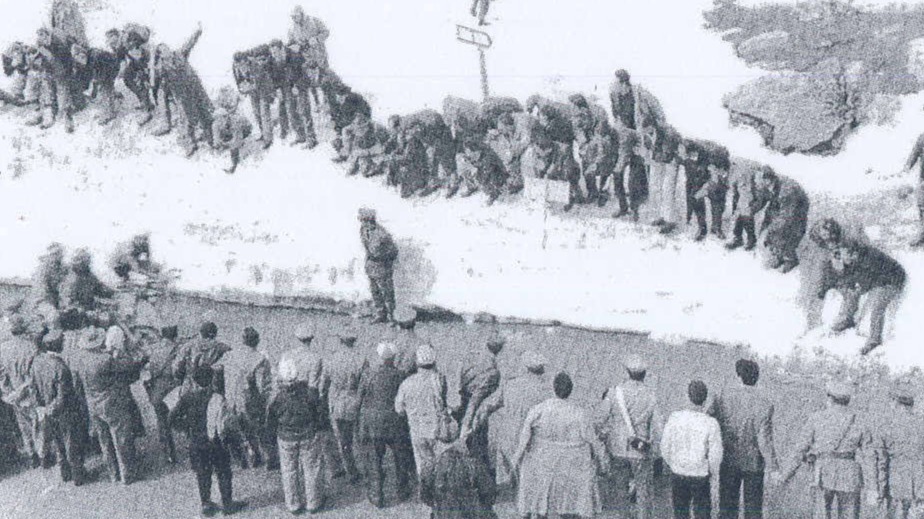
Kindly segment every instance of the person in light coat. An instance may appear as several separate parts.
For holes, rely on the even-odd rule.
[[[886,502],[889,519],[909,519],[912,506],[924,500],[924,437],[921,433],[924,428],[924,420],[914,412],[915,399],[912,391],[908,384],[900,384],[890,390],[891,410],[890,419],[874,442],[877,473],[876,502]]]
[[[395,399],[395,411],[407,417],[409,426],[412,446],[417,472],[419,478],[434,462],[438,453],[439,442],[437,435],[440,419],[447,413],[446,402],[446,391],[447,387],[445,378],[436,368],[436,355],[431,345],[425,344],[416,350],[417,372],[402,382]]]
[[[325,370],[328,374],[330,385],[328,391],[330,418],[345,470],[353,483],[360,479],[355,460],[354,451],[354,437],[359,416],[359,390],[360,382],[369,370],[368,360],[356,349],[357,334],[354,329],[347,327],[337,333],[341,346],[328,361]]]

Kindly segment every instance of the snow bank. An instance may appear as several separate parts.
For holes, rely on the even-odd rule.
[[[717,243],[664,238],[643,227],[609,219],[606,212],[583,207],[565,216],[517,199],[484,208],[483,199],[403,201],[376,180],[348,178],[330,160],[329,146],[310,152],[282,145],[250,157],[234,177],[220,172],[225,159],[206,152],[190,161],[181,158],[173,136],[159,139],[138,132],[131,119],[103,129],[81,116],[74,137],[57,127],[46,133],[22,127],[17,113],[0,114],[0,241],[4,246],[0,277],[26,277],[34,268],[36,258],[51,240],[92,249],[100,267],[116,243],[139,231],[151,231],[156,258],[182,271],[180,288],[203,291],[230,289],[277,295],[323,295],[354,301],[368,298],[355,214],[359,206],[374,206],[403,249],[398,275],[399,298],[412,303],[432,303],[458,311],[552,319],[587,326],[650,331],[659,338],[695,337],[703,340],[749,344],[763,353],[785,355],[797,343],[853,354],[864,342],[856,333],[827,338],[819,329],[804,335],[808,323],[800,299],[800,277],[765,271],[753,254],[728,253]],[[720,97],[761,72],[746,69],[717,36],[702,31],[700,13],[710,2],[651,1],[622,6],[609,0],[590,0],[569,11],[553,0],[534,0],[527,5],[506,0],[493,4],[495,46],[487,57],[494,93],[523,97],[536,92],[559,96],[578,89],[604,97],[613,69],[623,67],[661,99],[669,118],[684,133],[726,142],[735,154],[767,162],[804,183],[820,206],[847,218],[837,199],[861,195],[882,197],[906,180],[894,177],[924,120],[920,96],[906,99],[897,125],[890,128],[864,128],[848,142],[845,152],[834,158],[781,157],[762,149],[754,132],[729,128]],[[371,98],[378,116],[439,106],[445,94],[478,98],[476,53],[454,40],[454,22],[466,21],[467,1],[448,6],[422,0],[391,2],[356,0],[349,2],[305,2],[306,9],[324,18],[331,29],[330,58],[343,77]],[[156,28],[156,40],[179,45],[201,18],[206,31],[192,58],[210,89],[229,83],[231,53],[285,33],[291,2],[132,1],[89,14],[88,29],[98,42],[106,28],[133,19]],[[920,254],[898,253],[912,280],[882,355],[893,366],[920,365],[914,311],[924,300],[916,272],[924,272]],[[882,203],[875,214],[855,215],[858,226],[880,223],[911,229],[910,200],[899,206]],[[42,16],[37,7],[22,8],[23,14],[0,19],[1,33],[27,40]],[[829,319],[835,301],[828,301],[825,316]]]

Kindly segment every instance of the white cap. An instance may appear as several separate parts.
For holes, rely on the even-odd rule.
[[[294,382],[298,377],[298,369],[296,363],[291,359],[285,358],[280,361],[278,368],[278,378],[280,382],[288,383]]]
[[[107,351],[120,351],[125,349],[126,338],[125,334],[121,328],[117,326],[110,326],[106,333],[104,345],[105,344]]]
[[[394,359],[397,353],[397,348],[393,343],[389,342],[383,342],[378,344],[376,351],[379,356],[382,360],[389,360]]]
[[[419,366],[425,366],[435,364],[436,360],[436,356],[434,348],[428,343],[423,343],[418,346],[416,354],[416,364]]]

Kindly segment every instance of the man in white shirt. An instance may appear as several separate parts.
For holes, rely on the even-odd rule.
[[[675,519],[688,519],[692,511],[694,519],[707,519],[711,517],[712,501],[717,500],[718,480],[723,453],[720,427],[715,419],[704,412],[703,407],[709,391],[703,381],[693,380],[688,387],[688,396],[693,408],[673,412],[668,419],[661,442],[661,453],[664,460],[671,470],[672,501]]]

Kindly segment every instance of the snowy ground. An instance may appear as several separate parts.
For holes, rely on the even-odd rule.
[[[853,354],[864,340],[855,333],[833,338],[818,329],[808,332],[799,273],[784,276],[764,270],[752,254],[727,254],[716,241],[695,244],[686,237],[667,239],[646,229],[605,217],[610,212],[582,208],[568,215],[545,211],[524,200],[508,200],[487,209],[481,199],[404,201],[375,181],[345,178],[326,145],[313,152],[278,145],[265,154],[248,157],[236,176],[221,172],[225,159],[206,152],[189,162],[180,156],[175,137],[153,138],[128,119],[111,128],[100,128],[83,114],[72,138],[57,127],[46,133],[22,126],[20,112],[0,113],[0,242],[5,248],[0,277],[28,277],[39,254],[51,240],[96,251],[100,268],[116,243],[139,231],[152,231],[156,258],[182,271],[180,288],[204,291],[236,290],[275,295],[324,295],[352,301],[368,298],[355,217],[358,206],[371,205],[400,242],[399,298],[409,303],[432,303],[458,311],[552,319],[588,326],[649,331],[660,338],[685,337],[751,345],[761,353],[787,355],[795,344]],[[492,12],[495,46],[487,55],[493,93],[524,98],[535,91],[557,97],[578,90],[604,97],[613,69],[623,67],[661,99],[670,120],[684,133],[725,142],[735,154],[766,162],[803,182],[813,195],[817,216],[838,215],[895,254],[910,272],[910,284],[882,354],[891,366],[920,365],[914,310],[924,303],[918,272],[924,272],[924,257],[903,247],[913,230],[912,199],[899,197],[898,188],[911,179],[896,176],[924,120],[921,96],[906,98],[895,126],[862,129],[836,158],[781,157],[761,148],[755,132],[729,128],[720,97],[760,73],[736,61],[728,44],[702,30],[701,12],[710,2],[654,0],[626,6],[609,0],[588,0],[568,11],[552,0],[498,0]],[[440,105],[445,95],[478,98],[477,54],[454,40],[454,23],[469,22],[467,0],[452,2],[351,0],[342,2],[304,2],[305,9],[325,19],[332,32],[329,47],[332,63],[346,81],[370,97],[378,118]],[[90,37],[99,44],[106,28],[132,20],[152,25],[157,40],[178,46],[202,19],[206,30],[191,59],[212,91],[229,82],[232,52],[285,34],[292,2],[133,0],[87,14]],[[30,41],[45,12],[32,4],[0,19],[0,34]],[[829,300],[824,313],[829,320],[837,302]]]

